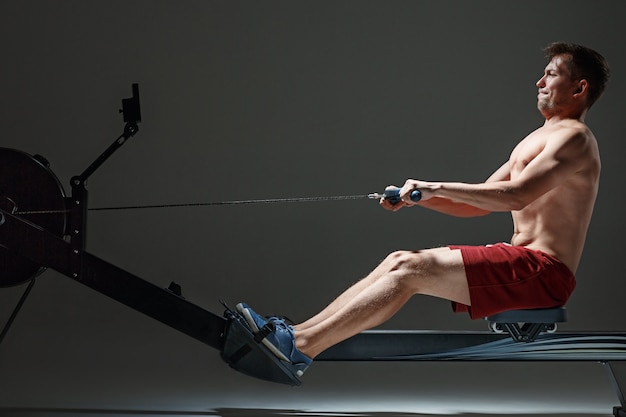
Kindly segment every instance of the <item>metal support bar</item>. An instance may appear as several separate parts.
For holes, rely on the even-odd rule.
[[[138,124],[141,120],[141,115],[139,99],[139,91],[138,84],[132,84],[133,97],[122,100],[123,109],[119,112],[123,113],[124,122],[126,122],[123,133],[81,174],[77,178],[82,182],[86,182],[89,177],[116,151],[131,137],[137,133],[138,129]]]
[[[84,182],[110,157],[131,137],[138,131],[138,126],[135,124],[131,124],[129,123],[125,125],[124,133],[117,138],[86,170],[78,177]]]
[[[619,382],[612,365],[610,361],[601,361],[602,364],[606,366],[613,386],[614,386],[617,395],[620,402],[620,406],[613,409],[613,413],[615,417],[626,417],[626,400],[624,394],[623,389]]]
[[[77,281],[132,308],[145,314],[202,342],[218,350],[222,350],[223,344],[223,333],[226,322],[224,318],[207,311],[166,289],[161,288],[148,282],[94,256],[84,251],[81,272]]]
[[[8,332],[10,328],[18,314],[31,291],[35,283],[36,278],[32,278],[13,311],[5,326],[0,334],[0,344],[2,343]]]
[[[159,287],[138,277],[87,252],[82,253],[78,276],[74,276],[72,261],[73,249],[72,244],[23,219],[0,210],[0,217],[5,221],[0,227],[0,244],[15,253],[41,265],[52,269],[155,319],[219,350],[223,348],[223,336],[226,320],[193,304],[168,290]]]
[[[505,333],[449,331],[425,331],[373,330],[363,332],[328,349],[316,357],[316,361],[431,361],[438,360],[463,361],[626,361],[626,333],[595,332],[581,333],[552,333],[540,335],[531,343],[516,341]]]
[[[72,250],[70,254],[70,273],[72,278],[77,278],[80,273],[83,252],[85,251],[87,238],[86,233],[88,198],[88,192],[85,185],[85,181],[79,176],[71,178],[72,194],[69,205],[70,209],[70,228],[69,233],[71,246]]]
[[[522,327],[517,323],[502,323],[498,325],[503,327],[506,333],[508,333],[514,339],[519,342],[531,342],[535,340],[538,335],[550,328],[550,326],[554,326],[554,324],[536,323],[525,323]]]

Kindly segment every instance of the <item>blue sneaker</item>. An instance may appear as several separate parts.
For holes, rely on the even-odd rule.
[[[287,324],[284,320],[277,317],[265,317],[255,313],[246,303],[239,303],[236,307],[237,311],[244,317],[254,333],[259,332],[266,324],[270,323],[274,325],[275,330],[264,338],[262,342],[276,357],[290,364],[294,369],[297,376],[302,376],[304,372],[313,361],[296,349],[295,342],[295,338],[293,326]]]
[[[236,305],[236,309],[246,320],[248,324],[254,333],[258,332],[268,323],[268,318],[260,315],[256,313],[245,303],[240,303]]]

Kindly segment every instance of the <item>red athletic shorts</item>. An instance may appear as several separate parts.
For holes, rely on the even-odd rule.
[[[558,259],[541,251],[528,249],[524,247],[499,243],[494,245],[480,246],[448,246],[452,249],[460,249],[462,255],[469,287],[471,306],[452,302],[454,312],[468,312],[472,319],[483,318],[507,310],[549,308],[559,307],[564,305],[575,288],[576,282],[573,273]]]

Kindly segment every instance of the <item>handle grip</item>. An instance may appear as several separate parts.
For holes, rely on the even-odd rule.
[[[394,205],[400,202],[400,188],[395,188],[393,189],[388,189],[384,191],[384,198],[389,201],[393,205]],[[410,198],[413,202],[417,202],[421,200],[422,195],[420,190],[414,189],[410,194]]]

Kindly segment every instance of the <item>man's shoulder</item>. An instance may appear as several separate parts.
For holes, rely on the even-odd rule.
[[[551,150],[557,159],[575,161],[582,163],[586,166],[599,167],[599,154],[598,145],[595,137],[587,125],[581,122],[575,121],[567,121],[569,122],[560,124],[551,132],[546,137],[546,148]]]
[[[560,122],[555,124],[554,124],[548,132],[549,134],[553,134],[571,137],[581,136],[590,137],[594,137],[589,127],[583,122],[576,120],[564,120]]]
[[[590,129],[583,123],[578,121],[568,120],[549,125],[545,125],[539,128],[534,131],[521,141],[518,147],[539,147],[540,149],[575,145],[578,144],[582,145],[586,142],[595,142],[595,139]]]
[[[567,120],[554,125],[545,131],[545,138],[548,143],[552,142],[554,145],[561,146],[588,146],[590,143],[595,145],[596,141],[595,137],[589,127],[582,122],[573,120]]]

